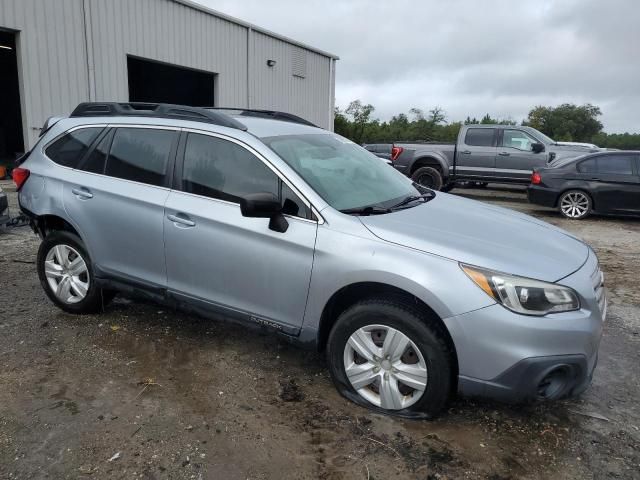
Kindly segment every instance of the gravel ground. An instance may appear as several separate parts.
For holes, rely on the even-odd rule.
[[[443,416],[433,421],[409,421],[371,413],[339,397],[330,381],[323,357],[297,349],[278,338],[221,321],[201,320],[160,306],[117,298],[102,315],[72,316],[59,311],[46,298],[38,282],[34,262],[39,241],[27,227],[0,231],[0,478],[285,479],[448,479],[640,478],[640,280],[640,219],[594,218],[579,222],[566,221],[553,212],[528,205],[521,189],[503,188],[492,190],[454,190],[458,194],[529,213],[575,233],[596,248],[607,278],[610,308],[593,385],[581,398],[542,405],[514,407],[457,398]]]

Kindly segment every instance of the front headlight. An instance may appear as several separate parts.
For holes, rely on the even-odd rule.
[[[543,316],[549,313],[572,311],[581,308],[578,296],[574,290],[568,287],[517,276],[510,275],[480,268],[461,264],[463,271],[484,291],[496,301],[512,311],[523,314]]]

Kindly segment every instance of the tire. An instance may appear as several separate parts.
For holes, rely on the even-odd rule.
[[[383,413],[416,418],[432,418],[442,411],[451,396],[453,384],[454,355],[449,346],[442,328],[433,318],[419,310],[398,300],[377,298],[359,302],[349,308],[339,316],[329,335],[327,346],[327,355],[331,376],[336,387],[342,395],[363,406]],[[384,342],[387,338],[394,339],[397,348],[393,348],[394,342]],[[413,377],[408,377],[404,374],[410,371]],[[409,343],[398,341],[407,338]],[[385,354],[390,354],[391,358],[386,359]],[[406,343],[406,348],[397,346]],[[368,361],[366,355],[374,360]],[[373,359],[372,351],[376,352]]]
[[[586,218],[592,212],[593,204],[592,200],[589,194],[581,190],[570,190],[563,193],[558,200],[558,209],[562,215],[566,218],[574,220],[578,220]]]
[[[412,174],[411,179],[416,183],[425,187],[438,191],[442,188],[443,184],[443,178],[441,173],[437,169],[432,167],[427,166],[425,167],[420,167]]]
[[[74,234],[64,231],[55,231],[46,236],[39,247],[37,258],[37,270],[41,285],[50,300],[61,309],[69,313],[78,314],[87,314],[101,312],[103,308],[113,297],[115,293],[98,287],[95,282],[91,260],[80,238]],[[54,286],[60,286],[64,282],[66,282],[57,295]]]

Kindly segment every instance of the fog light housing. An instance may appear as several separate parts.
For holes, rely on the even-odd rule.
[[[566,393],[567,387],[571,377],[570,367],[564,366],[554,368],[543,377],[538,384],[536,395],[539,400],[554,400],[560,398]]]

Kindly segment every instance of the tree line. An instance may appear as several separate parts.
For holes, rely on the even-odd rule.
[[[496,124],[519,125],[513,118],[494,118],[487,114],[480,119],[468,117],[463,121],[448,122],[445,111],[437,106],[427,112],[418,108],[411,108],[408,113],[395,114],[389,121],[383,122],[372,117],[375,107],[370,104],[365,104],[359,100],[354,100],[343,110],[336,107],[334,125],[335,132],[359,144],[366,143],[386,143],[417,140],[428,141],[455,142],[460,128],[463,124]],[[527,117],[519,124],[533,127],[557,141],[569,141],[593,143],[601,147],[623,149],[640,149],[640,133],[608,134],[602,131],[603,125],[598,119],[601,115],[600,108],[592,104],[578,105],[566,103],[555,107],[537,106],[531,109]]]

